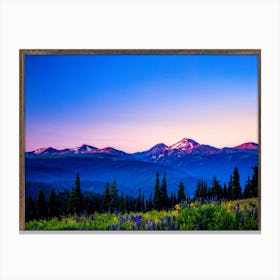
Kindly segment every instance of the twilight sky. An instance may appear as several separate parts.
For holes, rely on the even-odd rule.
[[[191,138],[202,144],[209,144],[217,147],[232,146],[251,141],[258,143],[258,55],[25,55],[25,132],[26,150],[30,151],[38,148],[51,146],[55,148],[75,147],[85,143],[100,148],[110,146],[128,152],[143,151],[158,143],[172,144],[184,137]]]

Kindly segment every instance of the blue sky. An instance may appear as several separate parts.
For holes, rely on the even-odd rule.
[[[26,150],[51,146],[56,148],[73,147],[86,143],[99,147],[111,146],[129,152],[144,150],[160,142],[170,145],[184,137],[192,138],[199,142],[213,145],[219,147],[236,145],[249,141],[257,142],[258,128],[258,55],[25,55],[25,104]]]

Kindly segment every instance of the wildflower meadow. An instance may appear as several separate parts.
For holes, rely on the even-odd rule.
[[[160,211],[154,210],[144,213],[140,212],[134,213],[126,213],[115,211],[112,213],[96,213],[89,215],[77,215],[61,217],[60,219],[56,217],[48,220],[43,219],[30,221],[26,223],[26,230],[80,230],[121,231],[125,230],[132,231],[157,231],[168,230],[172,231],[185,230],[185,231],[194,230],[258,230],[258,221],[259,205],[257,197],[256,198],[246,199],[230,201],[206,201],[183,202],[175,205],[174,210],[166,211],[162,210]]]

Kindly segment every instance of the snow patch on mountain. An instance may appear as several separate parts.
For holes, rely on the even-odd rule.
[[[258,150],[258,144],[257,144],[253,142],[246,142],[248,143],[244,143],[235,147],[234,148],[234,149],[247,150]]]
[[[45,154],[54,154],[58,152],[59,151],[51,147],[46,148],[44,147],[42,148],[37,149],[31,153],[38,155]]]
[[[174,144],[169,147],[170,150],[175,150],[179,149],[184,150],[189,150],[194,148],[199,145],[200,145],[200,144],[193,140],[188,138],[184,138],[178,142]]]

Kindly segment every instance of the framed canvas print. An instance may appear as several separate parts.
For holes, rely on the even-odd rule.
[[[228,231],[259,231],[261,225],[260,140],[261,50],[20,50],[20,230],[35,231],[57,230],[118,232],[123,231],[159,232]]]

